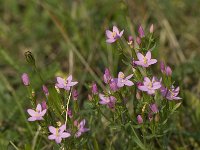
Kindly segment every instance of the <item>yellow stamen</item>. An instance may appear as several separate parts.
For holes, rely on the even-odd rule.
[[[142,59],[144,60],[144,64],[147,64],[147,58],[145,57]]]
[[[116,32],[112,32],[113,39],[114,38],[116,37]]]
[[[123,78],[122,79],[126,76],[122,73],[120,73],[119,76],[119,78]]]

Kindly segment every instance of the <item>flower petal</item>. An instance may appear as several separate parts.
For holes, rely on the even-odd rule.
[[[59,129],[59,133],[65,132],[63,131],[66,129],[66,125],[64,123]]]
[[[133,86],[134,84],[132,81],[128,80],[125,82],[125,85],[129,86]]]
[[[137,53],[137,58],[142,61],[144,60],[144,57],[141,53]]]
[[[27,112],[28,112],[30,116],[35,116],[36,112],[32,109],[28,109]]]
[[[110,30],[106,30],[106,35],[108,39],[109,37],[109,39],[113,38],[112,34],[113,34]]]
[[[151,59],[151,52],[149,51],[147,52],[145,57],[149,60]]]
[[[49,135],[48,138],[49,140],[53,140],[57,137],[53,134],[51,135]]]
[[[55,140],[57,144],[61,143],[62,139],[61,137],[56,137]]]
[[[63,138],[66,138],[71,136],[71,134],[66,132],[64,132],[60,135],[62,139]]]
[[[35,117],[30,117],[29,116],[28,121],[36,121],[38,119]]]
[[[112,43],[116,41],[117,40],[113,38],[111,39],[112,38],[106,40],[107,43]]]
[[[72,80],[72,75],[70,75],[67,79],[68,82],[71,82]]]
[[[115,26],[113,26],[113,32],[114,32],[118,33],[116,34],[119,35],[119,31],[117,27]]]
[[[48,127],[50,132],[54,134],[56,134],[56,128],[52,126],[50,126]]]
[[[37,111],[41,112],[42,110],[41,104],[38,104],[36,108]]]

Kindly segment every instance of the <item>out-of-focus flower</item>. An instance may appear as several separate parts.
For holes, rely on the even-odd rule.
[[[154,104],[150,104],[150,108],[153,113],[158,113],[159,111],[157,106],[154,102]]]
[[[78,125],[78,122],[76,123],[78,130],[75,134],[75,137],[79,137],[84,133],[90,130],[89,128],[85,128],[85,124],[86,122],[84,118]]]
[[[171,76],[172,75],[172,71],[170,67],[169,66],[165,66],[164,62],[160,62],[160,68],[162,73],[168,75],[166,76]]]
[[[110,88],[111,91],[115,92],[119,89],[117,85],[117,79],[113,78],[113,80],[112,78],[109,84]]]
[[[149,94],[151,95],[155,93],[155,90],[159,89],[160,87],[161,89],[161,83],[158,81],[157,81],[155,77],[152,78],[152,82],[148,77],[145,77],[143,83],[143,85],[138,86],[138,89],[142,90],[140,91],[145,91]]]
[[[106,31],[107,40],[105,41],[108,43],[112,43],[116,41],[117,39],[121,38],[121,37],[123,34],[124,30],[123,30],[120,32],[118,28],[115,26],[113,26],[113,31],[107,30]]]
[[[60,77],[57,77],[57,81],[56,85],[58,88],[62,88],[68,91],[71,89],[69,88],[77,84],[79,82],[72,82],[72,75],[70,75],[66,80]]]
[[[43,84],[42,88],[45,95],[48,96],[49,94],[48,88],[44,85]]]
[[[151,112],[148,113],[148,118],[150,122],[153,120],[153,113]]]
[[[128,46],[129,44],[132,49],[134,46],[134,40],[132,36],[129,36],[128,39]]]
[[[25,86],[29,86],[30,84],[29,78],[28,74],[24,73],[23,73],[21,77],[22,81]]]
[[[42,106],[42,110],[43,110],[47,109],[47,106],[46,101],[42,101],[41,106]]]
[[[42,110],[42,108],[41,104],[38,104],[36,108],[36,110],[30,109],[27,110],[27,111],[31,117],[28,118],[28,121],[30,121],[43,120],[44,118],[43,117],[45,114],[47,110],[47,109]]]
[[[93,95],[98,94],[98,89],[96,83],[93,83],[92,86],[92,94],[95,94]]]
[[[141,38],[140,37],[136,37],[136,42],[139,46],[141,43]]]
[[[127,86],[131,86],[135,84],[133,82],[129,80],[133,75],[133,74],[130,75],[126,77],[125,76],[123,72],[119,72],[118,75],[117,86],[121,88],[122,87],[125,85]]]
[[[103,78],[105,83],[107,84],[111,81],[112,77],[110,74],[110,72],[108,68],[106,68],[105,71]]]
[[[73,117],[72,110],[70,109],[68,109],[67,113],[70,118],[72,118]]]
[[[179,87],[175,88],[173,86],[169,89],[168,89],[164,87],[161,88],[161,93],[163,97],[166,97],[166,99],[171,100],[179,100],[182,98],[178,97],[178,96],[180,89]]]
[[[73,100],[77,100],[78,98],[78,91],[75,89],[74,88],[72,94]]]
[[[138,66],[149,67],[151,65],[156,63],[158,61],[155,59],[151,59],[151,53],[152,52],[148,51],[145,56],[140,53],[137,53],[137,57],[139,60],[140,61],[135,61],[135,64],[140,65]]]
[[[115,105],[116,99],[114,96],[106,96],[102,94],[99,94],[100,100],[100,102],[99,103],[103,105],[107,105],[110,109],[113,109]]]
[[[154,32],[154,25],[152,23],[149,30],[151,34],[152,33]]]
[[[71,134],[67,132],[64,132],[66,128],[66,127],[65,123],[64,125],[60,126],[62,127],[56,128],[52,126],[49,126],[49,130],[51,133],[52,134],[48,136],[48,139],[51,140],[55,140],[57,144],[61,143],[61,142],[63,138],[67,138],[71,136]]]
[[[138,29],[139,37],[142,38],[145,36],[144,31],[141,25],[140,25]]]
[[[142,124],[143,123],[143,119],[141,115],[139,115],[138,114],[137,119],[138,124]]]

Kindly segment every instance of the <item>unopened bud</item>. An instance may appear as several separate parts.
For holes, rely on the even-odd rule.
[[[42,101],[41,106],[42,106],[42,110],[47,109],[47,106],[46,101]]]
[[[143,123],[143,119],[141,115],[139,115],[138,114],[137,119],[138,124],[142,124]]]
[[[25,86],[29,86],[30,84],[29,78],[28,74],[24,73],[23,73],[21,77],[22,81]]]
[[[73,100],[77,100],[78,98],[78,92],[75,88],[72,93],[73,99]]]
[[[149,31],[151,32],[149,33],[153,33],[154,32],[154,28],[153,23],[150,27]]]
[[[141,38],[140,37],[136,37],[136,41],[139,46],[141,43]]]
[[[98,89],[96,83],[93,83],[92,86],[92,94],[95,94],[93,95],[98,94]]]
[[[139,37],[142,38],[145,36],[144,31],[141,25],[140,25],[138,29]]]
[[[42,88],[45,95],[48,96],[49,94],[48,88],[44,85],[43,84]]]

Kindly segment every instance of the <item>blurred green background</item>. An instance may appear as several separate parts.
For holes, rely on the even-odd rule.
[[[170,140],[170,148],[175,149],[200,149],[200,43],[200,0],[88,0],[67,0],[63,1],[59,0],[0,0],[0,104],[0,149],[14,149],[10,141],[15,145],[19,147],[32,143],[33,136],[30,132],[32,125],[27,122],[27,117],[26,110],[30,105],[26,94],[27,92],[21,82],[20,76],[24,72],[29,73],[37,95],[42,95],[41,86],[42,84],[32,69],[25,61],[24,52],[30,50],[35,56],[37,65],[47,83],[54,81],[57,74],[73,74],[75,79],[79,81],[78,91],[81,92],[80,99],[81,103],[87,99],[87,92],[82,92],[87,90],[88,84],[96,80],[100,87],[103,72],[105,67],[109,67],[115,75],[121,65],[120,57],[116,50],[116,46],[111,46],[105,43],[105,30],[116,24],[120,29],[125,29],[125,39],[131,34],[135,37],[138,25],[142,24],[146,32],[149,32],[149,27],[153,22],[155,29],[155,33],[158,43],[155,54],[159,59],[164,61],[173,68],[173,77],[181,87],[181,95],[183,98],[183,104],[174,125],[176,130]],[[43,149],[47,148],[44,145]]]

